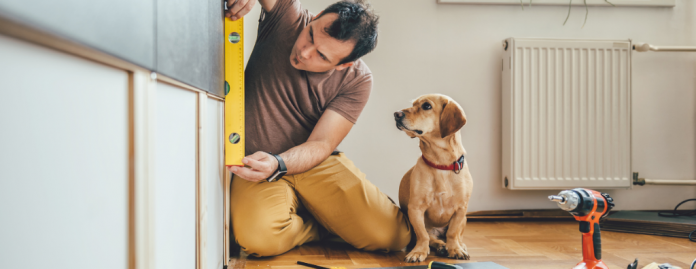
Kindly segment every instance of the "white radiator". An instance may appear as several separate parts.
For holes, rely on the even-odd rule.
[[[504,187],[511,189],[563,189],[577,187],[602,188],[631,188],[631,40],[568,40],[511,38],[504,41],[502,95],[503,122],[502,131],[502,173]]]

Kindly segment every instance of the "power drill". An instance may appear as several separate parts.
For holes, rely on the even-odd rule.
[[[613,199],[607,194],[588,189],[580,188],[562,191],[557,195],[552,195],[547,198],[552,201],[557,202],[560,208],[569,212],[579,221],[579,229],[582,234],[583,257],[583,261],[579,262],[573,269],[580,269],[585,268],[592,269],[597,268],[608,269],[607,265],[602,262],[601,257],[601,242],[599,221],[614,207]]]

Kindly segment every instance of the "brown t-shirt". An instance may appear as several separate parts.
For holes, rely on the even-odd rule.
[[[354,65],[341,71],[333,70],[322,73],[315,73],[295,69],[290,62],[291,49],[300,33],[311,20],[312,16],[307,10],[303,9],[297,0],[278,0],[270,12],[262,12],[258,30],[258,37],[245,71],[245,100],[246,155],[259,151],[268,151],[279,154],[306,141],[325,110],[330,108],[355,124],[367,101],[372,87],[372,73],[362,60],[356,61]]]

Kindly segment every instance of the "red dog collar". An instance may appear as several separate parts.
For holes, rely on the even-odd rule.
[[[437,165],[426,159],[424,155],[422,155],[422,158],[426,164],[434,168],[442,170],[449,170],[453,171],[457,174],[460,172],[463,167],[464,162],[465,158],[463,154],[457,161],[456,161],[451,164],[447,165]]]

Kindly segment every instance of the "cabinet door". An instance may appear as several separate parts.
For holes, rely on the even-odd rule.
[[[0,129],[0,217],[0,268],[36,268],[45,265],[55,269],[98,268],[126,269],[128,244],[128,74],[123,71],[0,35]]]
[[[223,250],[225,205],[224,202],[225,181],[223,172],[224,166],[224,147],[223,143],[224,129],[223,115],[224,111],[224,102],[208,98],[207,103],[207,121],[204,127],[206,136],[205,161],[206,165],[205,180],[205,187],[207,199],[206,204],[206,223],[207,227],[206,232],[206,265],[207,269],[223,269],[224,255]]]
[[[196,268],[196,218],[197,140],[197,93],[182,89],[163,83],[158,83],[156,92],[154,140],[155,142],[154,189],[154,263],[156,269],[191,269]]]

